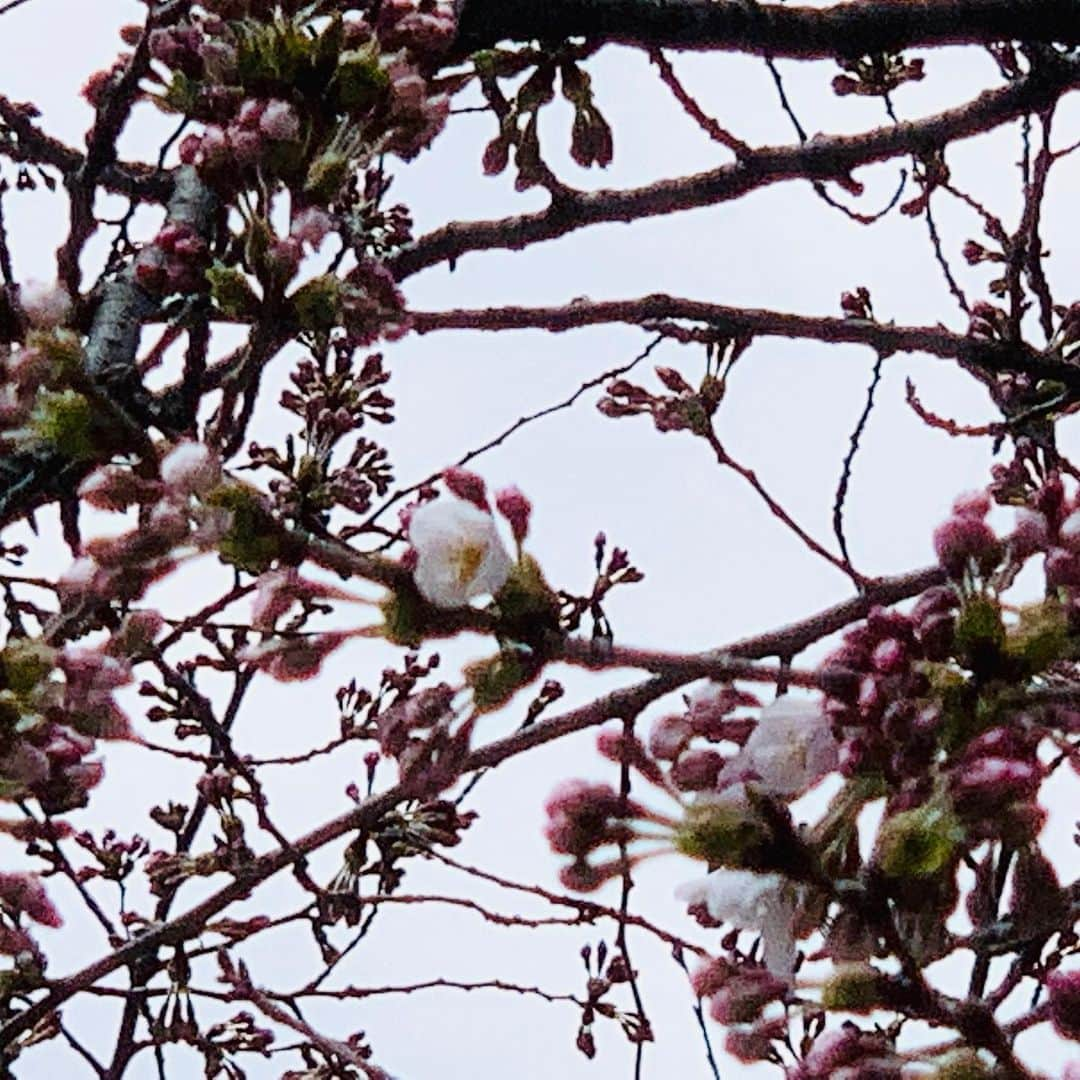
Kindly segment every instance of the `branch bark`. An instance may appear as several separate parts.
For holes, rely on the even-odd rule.
[[[494,331],[534,328],[557,332],[604,323],[618,322],[649,327],[658,320],[687,320],[705,325],[723,334],[810,340],[833,344],[861,344],[885,356],[894,353],[922,353],[941,358],[960,360],[991,372],[1022,371],[1035,377],[1053,379],[1080,390],[1080,369],[1025,345],[967,337],[939,327],[902,326],[854,318],[814,317],[760,309],[744,309],[653,293],[633,300],[577,301],[561,306],[528,308],[514,307],[410,313],[411,327],[418,333],[455,329]]]
[[[493,46],[502,41],[562,40],[568,37],[587,37],[636,46],[723,50],[804,59],[847,57],[926,46],[981,44],[1014,39],[1036,42],[1080,43],[1080,4],[1075,0],[864,0],[821,9],[753,3],[743,0],[464,0],[456,49],[463,53]]]
[[[691,176],[665,180],[629,190],[561,191],[544,211],[496,220],[450,223],[419,238],[388,262],[398,281],[440,262],[451,262],[467,252],[496,249],[520,250],[536,242],[557,238],[584,226],[608,222],[627,222],[730,201],[758,189],[786,180],[844,180],[859,167],[905,155],[924,154],[942,148],[954,141],[980,134],[1023,115],[1047,108],[1065,91],[1080,86],[1080,61],[1059,58],[1001,88],[984,92],[964,105],[915,121],[901,123],[852,136],[818,136],[802,144],[755,149],[732,164]]]

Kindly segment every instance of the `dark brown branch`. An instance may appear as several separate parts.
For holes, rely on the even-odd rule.
[[[962,336],[940,327],[901,326],[853,318],[815,317],[765,310],[736,308],[654,293],[634,300],[580,301],[557,307],[537,308],[514,307],[411,313],[412,327],[419,333],[450,329],[503,330],[534,328],[558,332],[612,321],[647,326],[659,320],[683,319],[705,324],[723,334],[812,340],[832,344],[862,344],[881,354],[916,353],[963,361],[989,371],[1022,371],[1034,376],[1058,380],[1073,388],[1080,388],[1080,370],[1032,348]]]
[[[1071,44],[1080,41],[1080,4],[1075,0],[868,0],[820,9],[749,3],[739,0],[463,0],[458,44],[461,53],[489,47],[505,40],[526,41],[585,37],[645,47],[727,50],[801,59],[845,57],[924,46],[991,43],[1010,39]]]
[[[32,120],[37,114],[35,106],[16,103],[0,94],[0,156],[6,156],[15,161],[45,165],[54,168],[66,177],[79,171],[84,165],[84,156],[78,151],[41,131]],[[98,182],[108,191],[134,199],[164,202],[169,198],[173,185],[173,173],[140,163],[114,163],[105,164],[98,173]],[[4,127],[11,134],[4,138]]]
[[[985,92],[964,105],[912,122],[905,122],[853,136],[819,136],[797,145],[759,148],[734,163],[688,177],[665,180],[635,189],[586,192],[565,191],[543,211],[498,220],[450,223],[418,239],[389,262],[399,281],[440,262],[453,261],[467,252],[494,249],[519,250],[540,241],[556,238],[587,225],[618,221],[626,222],[729,201],[782,180],[845,180],[856,168],[895,157],[936,151],[950,142],[982,133],[1026,113],[1048,108],[1062,93],[1080,84],[1080,63],[1061,58],[1001,88]]]

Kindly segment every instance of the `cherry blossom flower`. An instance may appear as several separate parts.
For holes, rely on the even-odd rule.
[[[794,970],[796,954],[794,925],[798,909],[798,890],[788,885],[782,877],[776,874],[733,869],[719,869],[703,877],[677,887],[676,897],[692,907],[703,905],[713,919],[743,930],[753,931],[761,935],[764,960],[769,971],[778,976],[790,977]]]
[[[436,607],[447,609],[464,607],[475,597],[496,593],[508,579],[512,563],[490,514],[458,498],[443,497],[414,508],[409,521],[409,538],[416,553],[415,582],[422,596]]]
[[[745,779],[755,779],[768,794],[790,798],[797,798],[838,766],[838,747],[830,729],[830,725],[818,702],[784,695],[763,708],[757,724],[739,753],[726,764],[719,777],[721,786]]]

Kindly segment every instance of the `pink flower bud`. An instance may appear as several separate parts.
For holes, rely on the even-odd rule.
[[[956,498],[952,507],[954,515],[965,516],[971,516],[982,520],[987,516],[991,508],[991,500],[987,492],[980,490],[965,493]]]
[[[255,99],[246,99],[241,106],[236,117],[236,123],[240,128],[249,129],[258,128],[268,103],[264,101]]]
[[[267,251],[267,259],[276,274],[286,279],[290,279],[296,274],[303,257],[303,251],[301,243],[297,238],[291,236],[275,241]]]
[[[48,897],[39,877],[28,873],[0,873],[0,903],[12,913],[23,914],[40,924],[56,928],[63,925],[63,921],[59,913]]]
[[[696,997],[701,998],[711,997],[720,990],[732,975],[734,968],[730,961],[722,957],[711,958],[691,975],[691,987]]]
[[[229,151],[229,143],[224,129],[218,125],[210,125],[205,129],[200,142],[200,152],[203,162],[207,164],[219,163],[225,160]]]
[[[1045,984],[1049,997],[1051,1019],[1055,1028],[1062,1037],[1080,1042],[1080,971],[1074,970],[1068,972],[1054,971],[1047,976]]]
[[[1080,551],[1080,510],[1074,510],[1062,523],[1059,530],[1059,535],[1062,545],[1075,553]]]
[[[953,516],[937,528],[933,535],[933,542],[938,559],[943,568],[953,577],[961,577],[972,560],[983,573],[988,573],[1000,562],[1001,550],[999,541],[991,528],[982,520],[970,514]]]
[[[443,471],[442,479],[449,490],[460,498],[482,510],[489,510],[485,483],[481,476],[457,466],[453,466]]]
[[[106,465],[95,470],[79,486],[78,495],[88,504],[98,509],[110,511],[122,511],[130,505],[144,501],[156,494],[156,486],[140,478],[129,468],[116,465]]]
[[[85,556],[74,561],[61,575],[57,582],[58,588],[63,594],[74,595],[90,593],[99,579],[100,567],[93,559]]]
[[[898,671],[906,666],[908,658],[907,651],[903,643],[894,638],[883,640],[875,649],[872,658],[873,667],[878,671],[887,674]]]
[[[671,761],[675,760],[690,741],[693,732],[689,723],[683,716],[671,715],[660,719],[654,724],[649,737],[649,751],[652,756],[660,760]]]
[[[583,892],[591,892],[597,890],[606,882],[622,875],[624,871],[624,864],[622,860],[612,860],[599,864],[590,864],[580,860],[563,867],[559,872],[559,880],[563,887],[572,891]]]
[[[497,510],[509,523],[514,537],[517,543],[521,544],[527,536],[532,509],[532,505],[528,498],[515,486],[509,486],[497,492],[495,501]]]
[[[724,757],[718,752],[711,749],[698,749],[682,754],[674,763],[670,773],[672,782],[681,790],[692,791],[709,790],[715,788],[719,773],[724,763]]]
[[[731,977],[713,998],[710,1005],[710,1015],[718,1022],[724,1024],[749,1023],[756,1021],[767,1004],[785,997],[788,987],[787,982],[763,969],[746,969]]]
[[[602,729],[597,735],[597,748],[601,755],[617,763],[630,765],[652,782],[662,786],[664,782],[662,772],[656,761],[650,757],[640,739],[626,732],[621,725]]]
[[[989,756],[975,759],[960,767],[954,775],[952,781],[953,798],[958,811],[969,814],[991,812],[997,807],[1016,801],[1029,801],[1037,794],[1042,772],[1038,765],[1029,761]]]
[[[318,249],[326,237],[334,228],[334,219],[322,209],[313,206],[307,208],[296,215],[292,222],[290,232],[291,236],[302,243],[309,244],[313,249]]]
[[[298,114],[291,104],[280,100],[272,100],[266,106],[259,121],[259,128],[262,133],[272,140],[283,142],[293,142],[299,139],[300,131],[300,122]]]
[[[1025,559],[1047,547],[1049,543],[1049,527],[1046,517],[1037,511],[1021,508],[1017,511],[1012,539],[1013,554],[1019,559]],[[1077,522],[1077,540],[1080,541],[1080,518]],[[1063,535],[1063,541],[1068,547],[1072,547],[1073,540],[1066,540]]]
[[[1063,548],[1053,548],[1048,552],[1045,562],[1045,572],[1047,585],[1052,588],[1064,587],[1073,588],[1080,586],[1080,557]]]
[[[254,165],[261,156],[263,144],[259,131],[235,126],[230,126],[226,134],[230,150],[238,163],[243,166]]]
[[[284,638],[258,645],[240,654],[239,658],[266,672],[278,681],[286,682],[307,680],[318,674],[326,658],[349,638],[350,634],[343,632],[330,632],[308,637]]]

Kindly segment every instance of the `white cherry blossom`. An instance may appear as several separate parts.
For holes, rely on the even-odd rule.
[[[769,794],[789,798],[799,797],[837,766],[838,748],[828,722],[818,702],[784,695],[761,710],[758,724],[740,751],[725,766],[719,778],[721,785],[752,778]]]
[[[434,606],[447,609],[464,607],[472,598],[497,592],[507,580],[512,564],[491,514],[461,499],[445,496],[418,506],[412,513],[408,529],[409,537],[417,557],[414,580],[422,596]]]
[[[796,959],[796,942],[794,926],[798,908],[798,889],[776,874],[723,868],[676,888],[676,897],[692,906],[703,904],[712,918],[739,929],[757,933],[761,936],[763,958],[769,971],[786,979],[792,975]]]

